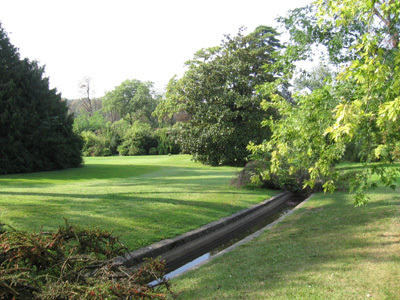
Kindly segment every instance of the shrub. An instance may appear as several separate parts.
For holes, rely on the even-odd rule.
[[[162,155],[171,154],[179,154],[181,151],[180,146],[176,143],[177,137],[177,133],[178,129],[175,127],[172,127],[168,128],[161,128],[155,131],[154,135],[155,135],[158,144],[157,147],[158,154]]]
[[[107,156],[112,155],[112,153],[109,147],[109,142],[104,135],[97,135],[94,133],[90,131],[85,131],[81,133],[81,134],[84,141],[83,154],[83,155],[88,156]]]
[[[103,150],[102,148],[101,155],[102,156],[110,156],[112,155],[112,151],[108,148],[104,148]]]
[[[142,155],[146,155],[146,153],[145,149],[141,148],[137,148],[131,145],[128,147],[125,146],[127,145],[121,145],[117,148],[119,153],[119,154],[123,156],[133,156]]]
[[[252,186],[257,186],[261,187],[264,183],[260,180],[260,176],[262,172],[266,170],[266,164],[259,160],[255,160],[257,161],[252,161],[248,162],[244,168],[239,171],[236,175],[231,181],[231,185],[233,185],[239,188],[241,187]],[[275,186],[271,188],[277,188],[279,187]]]
[[[157,140],[153,136],[152,130],[149,124],[138,122],[140,121],[135,121],[126,131],[123,137],[123,140],[120,146],[118,146],[118,151],[120,155],[143,155],[147,154],[152,147],[157,147]]]
[[[149,155],[157,155],[158,153],[157,148],[153,147],[149,149]]]
[[[290,174],[289,168],[281,169],[279,173],[266,173],[270,168],[268,161],[262,160],[249,161],[244,168],[240,171],[237,174],[231,181],[231,185],[234,185],[239,188],[242,187],[249,187],[256,186],[271,189],[276,189],[290,191],[297,194],[303,194],[307,195],[313,192],[322,191],[322,181],[315,184],[313,188],[303,188],[304,182],[309,179],[309,174],[307,170],[300,170]]]
[[[121,145],[119,146],[118,146],[117,150],[119,154],[119,155],[124,156],[128,156],[129,154],[129,149],[125,147],[122,147]]]
[[[74,120],[73,128],[75,132],[79,134],[83,131],[91,131],[95,132],[105,128],[106,126],[106,120],[104,116],[98,111],[95,111],[92,116],[89,115],[84,113],[77,116]]]

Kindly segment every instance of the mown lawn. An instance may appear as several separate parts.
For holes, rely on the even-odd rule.
[[[399,191],[392,191],[382,187],[371,192],[372,199],[366,207],[354,208],[353,200],[347,193],[317,194],[301,208],[275,227],[251,242],[243,245],[199,268],[172,280],[176,285],[174,290],[183,292],[178,299],[320,299],[400,299],[400,198]]]
[[[191,161],[190,156],[180,155],[178,156],[149,156],[129,157],[85,158],[85,165],[81,168],[58,171],[0,176],[0,222],[6,223],[16,228],[31,231],[39,231],[42,225],[45,231],[57,229],[64,222],[63,218],[67,218],[72,223],[114,231],[130,249],[135,249],[165,238],[170,238],[241,210],[261,201],[277,193],[273,191],[259,190],[237,189],[228,184],[237,169],[229,167],[209,167]]]

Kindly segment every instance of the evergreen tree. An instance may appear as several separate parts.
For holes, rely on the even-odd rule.
[[[18,51],[10,42],[7,34],[0,24],[0,174],[29,172],[67,168],[80,166],[82,162],[81,154],[82,140],[72,132],[73,118],[68,112],[66,103],[61,100],[61,96],[53,89],[49,89],[49,79],[44,77],[44,68],[39,66],[36,62],[20,58]]]
[[[274,60],[274,54],[280,47],[276,32],[273,28],[266,26],[258,26],[256,30],[248,35],[242,35],[243,27],[236,37],[227,35],[219,47],[202,49],[195,54],[193,59],[187,62],[188,69],[180,80],[173,78],[168,85],[166,96],[157,108],[156,113],[160,119],[178,113],[187,114],[187,119],[180,124],[181,128],[178,139],[183,151],[192,154],[195,159],[203,163],[214,165],[244,165],[249,154],[246,148],[250,141],[257,143],[269,138],[270,134],[269,130],[261,126],[262,120],[272,114],[261,109],[262,96],[255,90],[258,85],[275,80],[274,75],[265,71],[264,65],[270,65]]]

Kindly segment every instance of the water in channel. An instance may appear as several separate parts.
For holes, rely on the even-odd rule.
[[[281,206],[277,211],[270,215],[266,217],[261,221],[252,227],[237,235],[233,238],[210,251],[206,253],[199,253],[199,256],[193,260],[174,270],[166,274],[165,277],[166,279],[170,279],[198,265],[227,248],[237,243],[248,236],[267,226],[268,225],[278,219],[292,210],[298,203],[292,201],[300,201],[302,200],[292,199]],[[149,284],[150,286],[157,285],[158,281],[154,281]]]

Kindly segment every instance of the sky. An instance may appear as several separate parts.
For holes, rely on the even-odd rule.
[[[181,77],[185,70],[184,63],[192,58],[194,54],[200,49],[219,45],[225,34],[236,35],[240,27],[245,26],[248,34],[260,25],[277,26],[276,17],[286,15],[287,11],[308,4],[312,0],[129,0],[0,0],[0,20],[13,45],[19,49],[22,58],[27,57],[32,60],[37,60],[41,66],[45,65],[46,75],[50,80],[50,88],[56,88],[66,99],[75,99],[83,96],[78,84],[86,77],[91,78],[92,96],[101,97],[105,92],[110,91],[127,79],[134,79],[153,82],[156,90],[160,92],[164,90],[169,80],[175,75]]]

